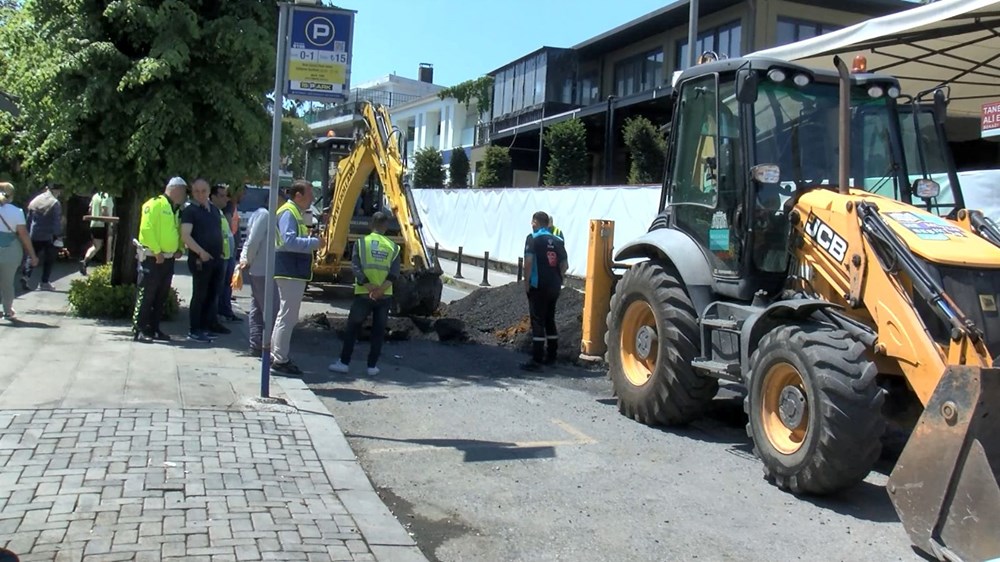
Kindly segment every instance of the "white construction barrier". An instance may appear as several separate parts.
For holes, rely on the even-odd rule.
[[[589,236],[589,220],[594,219],[615,220],[615,239],[618,246],[645,233],[657,214],[661,189],[660,185],[644,186],[622,186],[535,188],[420,189],[414,190],[414,197],[423,225],[423,231],[429,245],[439,244],[442,249],[456,251],[461,245],[464,254],[481,257],[488,250],[491,259],[513,264],[523,255],[525,239],[531,231],[531,217],[535,211],[545,211],[554,217],[554,224],[564,232],[569,264],[569,274],[583,277],[586,272],[586,255]]]
[[[441,248],[453,252],[462,247],[465,255],[481,257],[488,251],[492,260],[515,264],[523,254],[525,240],[530,231],[531,216],[536,211],[545,211],[554,217],[555,223],[565,234],[570,275],[583,277],[586,272],[586,257],[590,219],[615,220],[615,247],[620,248],[624,243],[645,234],[657,213],[661,189],[659,185],[619,186],[540,188],[416,189],[413,193],[424,226],[423,231],[429,245],[440,244]],[[959,172],[967,207],[982,210],[987,216],[1000,223],[1000,170]]]

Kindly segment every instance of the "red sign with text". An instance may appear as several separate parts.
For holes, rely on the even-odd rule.
[[[981,124],[981,137],[984,138],[995,136],[1000,136],[1000,102],[992,102],[982,105]]]

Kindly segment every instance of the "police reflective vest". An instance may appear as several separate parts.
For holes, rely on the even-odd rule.
[[[140,244],[149,250],[152,255],[162,254],[166,257],[172,257],[181,247],[180,224],[179,214],[170,201],[165,195],[160,195],[145,202],[142,207],[138,239]]]
[[[274,278],[293,279],[309,281],[312,279],[312,252],[304,252],[282,251],[283,240],[280,230],[276,235],[276,248]],[[296,222],[297,228],[297,236],[302,237],[309,237],[309,230],[305,224],[300,210],[292,201],[288,201],[277,210],[276,214],[279,219],[284,212],[291,213]]]
[[[221,215],[220,219],[221,225],[223,247],[222,254],[222,260],[228,260],[231,256],[231,250],[229,242],[231,235],[229,231],[229,225],[224,215]]]
[[[561,240],[564,240],[564,236],[563,233],[558,227],[552,226],[550,229],[552,235],[555,236]]]
[[[397,257],[400,251],[399,247],[388,238],[378,233],[370,233],[356,243],[360,245],[358,252],[363,273],[368,282],[379,286],[386,281],[393,262]],[[367,294],[367,289],[362,285],[358,284],[356,279],[355,288],[355,294]],[[390,285],[384,293],[388,297],[393,294],[392,285]]]

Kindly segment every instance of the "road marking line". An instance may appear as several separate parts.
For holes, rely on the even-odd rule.
[[[597,442],[596,439],[592,438],[573,426],[566,422],[558,419],[553,419],[550,421],[577,439],[575,443],[582,444],[592,444]]]

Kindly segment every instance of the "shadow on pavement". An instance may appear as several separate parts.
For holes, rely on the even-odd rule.
[[[366,439],[376,441],[403,443],[413,445],[422,445],[440,448],[450,448],[463,452],[464,456],[463,462],[486,462],[493,461],[555,458],[556,452],[554,446],[540,446],[530,445],[522,446],[517,443],[467,439],[397,439],[385,437],[345,433],[348,438]]]
[[[387,396],[366,390],[349,388],[319,388],[312,389],[315,394],[321,397],[332,398],[341,402],[361,402],[370,400],[387,399]]]
[[[8,321],[7,325],[11,327],[20,328],[47,329],[53,329],[58,328],[58,326],[30,320],[24,320],[19,317],[12,321]],[[29,310],[29,315],[34,316],[37,314],[32,314]]]
[[[807,501],[818,507],[866,521],[885,523],[895,523],[900,521],[884,486],[864,481],[857,485],[838,494],[824,497],[808,496],[798,496],[802,500]]]

